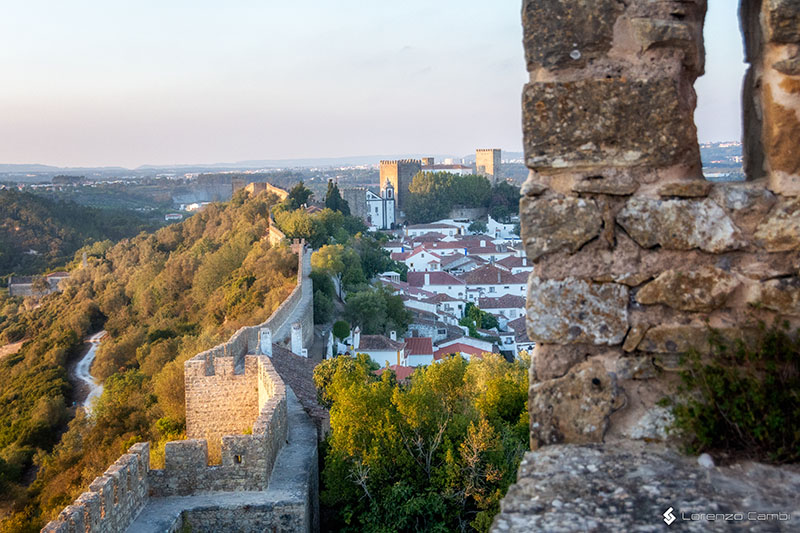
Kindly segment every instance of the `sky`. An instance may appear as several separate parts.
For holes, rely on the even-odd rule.
[[[70,0],[2,0],[0,12],[0,163],[37,163],[64,166],[126,166],[229,162],[245,160],[415,153],[465,155],[480,147],[500,147],[507,151],[521,151],[520,93],[526,78],[518,0],[405,0],[399,3],[370,0],[167,0]],[[734,0],[711,0],[706,29],[707,75],[696,83],[699,102],[696,118],[701,142],[740,138],[739,97],[743,67]]]

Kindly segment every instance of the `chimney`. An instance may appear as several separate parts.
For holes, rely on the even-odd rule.
[[[393,331],[390,331],[390,339],[393,341],[397,341],[397,334],[395,330],[391,330]]]
[[[297,355],[302,355],[303,343],[303,337],[302,324],[299,322],[295,322],[291,328],[291,351]]]
[[[258,345],[260,355],[266,355],[272,358],[272,339],[271,330],[268,328],[261,328],[259,331],[259,340]]]
[[[430,285],[430,274],[426,273],[425,272],[424,279],[424,286],[426,286]]]
[[[353,332],[353,346],[354,350],[358,350],[360,347],[360,337],[361,331],[359,326],[356,326],[356,327]]]

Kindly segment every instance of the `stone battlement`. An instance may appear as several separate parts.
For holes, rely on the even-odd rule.
[[[287,406],[287,388],[270,360],[273,346],[290,343],[292,329],[303,330],[293,344],[308,344],[313,333],[313,288],[310,278],[310,252],[301,241],[291,246],[298,255],[297,285],[287,298],[263,324],[239,329],[228,341],[198,354],[184,363],[187,440],[166,442],[164,469],[150,469],[150,443],[139,443],[133,446],[53,521],[42,530],[46,532],[126,532],[144,507],[161,498],[223,492],[266,491],[279,453],[287,441],[288,429]],[[209,457],[218,464],[209,465]]]
[[[56,520],[50,522],[42,531],[49,533],[58,533],[96,531],[113,533],[127,530],[128,525],[139,513],[146,503],[149,496],[149,443],[138,443],[133,446],[101,475],[90,484],[89,490],[83,493],[70,505],[61,512]]]
[[[418,164],[422,165],[422,161],[418,159],[401,159],[399,160],[380,160],[380,165],[391,165],[411,163]]]

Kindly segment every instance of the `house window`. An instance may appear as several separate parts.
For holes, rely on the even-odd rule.
[[[235,464],[242,464],[243,460],[243,456],[241,455],[234,455],[233,458],[233,460]]]
[[[490,293],[494,293],[495,292],[495,288],[496,287],[492,286],[488,288]]]
[[[504,286],[504,289],[508,289],[511,287],[509,286]]]
[[[446,335],[447,331],[446,329],[438,329],[437,332],[437,334],[442,335]]]

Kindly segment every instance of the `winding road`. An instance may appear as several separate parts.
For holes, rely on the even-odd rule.
[[[91,347],[78,363],[75,368],[75,377],[79,380],[85,383],[89,390],[88,394],[80,405],[86,408],[90,412],[93,398],[99,397],[102,392],[103,388],[102,384],[97,383],[91,374],[90,369],[95,357],[97,348],[98,348],[102,339],[105,335],[107,331],[103,330],[89,337],[87,341],[91,343]]]

